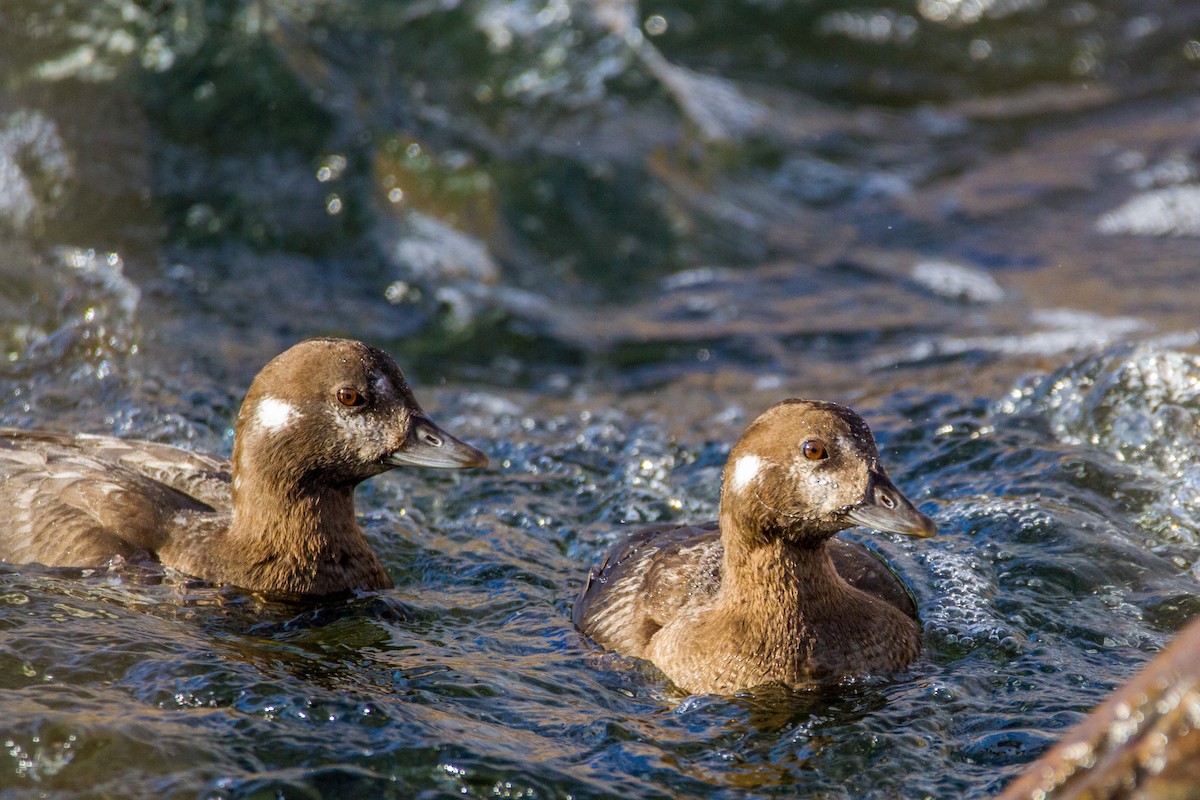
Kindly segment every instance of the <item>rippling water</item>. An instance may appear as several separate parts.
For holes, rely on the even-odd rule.
[[[1003,785],[1200,612],[1200,377],[1195,310],[1200,304],[1200,150],[1197,13],[1189,3],[922,2],[909,4],[538,2],[482,0],[443,3],[17,2],[0,11],[0,422],[110,433],[229,453],[231,420],[250,377],[272,355],[307,334],[356,335],[397,354],[436,420],[492,455],[493,469],[472,474],[388,473],[359,490],[361,520],[400,588],[320,606],[284,606],[164,573],[0,566],[0,797],[986,797]],[[882,552],[915,591],[924,627],[924,656],[905,673],[814,692],[685,698],[648,666],[595,650],[570,627],[569,608],[589,566],[632,523],[711,518],[727,450],[753,416],[778,399],[798,395],[850,402],[869,419],[895,481],[939,523],[940,537],[920,542],[849,532]]]

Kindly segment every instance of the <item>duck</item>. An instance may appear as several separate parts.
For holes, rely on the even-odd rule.
[[[902,670],[919,656],[921,639],[916,604],[904,581],[878,556],[864,545],[836,538],[834,534],[856,525],[922,538],[934,536],[938,527],[894,485],[880,460],[876,442],[866,422],[855,411],[836,403],[795,398],[777,402],[753,421],[733,447],[723,470],[717,521],[693,525],[652,526],[635,531],[614,547],[589,574],[571,613],[576,628],[600,647],[653,663],[677,688],[691,694],[732,695],[774,683],[795,690]]]
[[[81,433],[69,434],[0,427],[0,562],[58,567],[99,567],[127,562],[153,562],[201,580],[274,596],[304,598],[392,588],[393,582],[356,521],[353,492],[362,481],[398,467],[479,468],[489,463],[485,453],[445,432],[421,409],[398,364],[384,351],[355,340],[319,336],[294,345],[268,362],[252,380],[235,421],[232,461],[162,444]]]

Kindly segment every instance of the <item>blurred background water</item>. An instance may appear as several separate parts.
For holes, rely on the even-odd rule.
[[[1200,613],[1200,357],[1200,5],[1159,0],[1010,0],[633,2],[629,0],[140,0],[5,0],[0,26],[0,422],[144,438],[228,454],[233,414],[254,371],[290,343],[315,333],[361,337],[397,355],[435,419],[493,455],[493,470],[469,475],[389,473],[359,491],[363,523],[400,588],[310,609],[274,604],[170,576],[0,566],[0,797],[347,798],[687,796],[988,797]],[[589,567],[629,523],[712,517],[727,448],[758,411],[789,395],[846,401],[869,418],[896,483],[939,522],[940,537],[920,543],[850,532],[882,551],[915,590],[923,619],[925,655],[908,673],[837,689],[721,699],[680,697],[651,669],[593,649],[570,628],[569,607]]]

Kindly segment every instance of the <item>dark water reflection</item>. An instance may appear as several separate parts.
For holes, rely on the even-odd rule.
[[[1197,471],[1200,188],[1197,9],[1185,3],[922,2],[914,4],[531,2],[337,3],[8,2],[0,13],[0,421],[120,434],[228,453],[232,417],[253,371],[294,340],[312,334],[356,335],[395,352],[440,423],[491,453],[494,469],[473,475],[387,474],[359,491],[363,523],[400,588],[318,607],[283,605],[163,574],[0,567],[0,796],[160,797],[988,797],[1200,612],[1200,475]],[[894,479],[939,523],[940,537],[921,543],[851,532],[881,551],[911,585],[923,614],[925,654],[907,673],[813,693],[681,698],[651,669],[593,649],[570,628],[569,605],[587,569],[627,523],[712,516],[727,448],[761,408],[792,394],[851,402],[870,420]]]

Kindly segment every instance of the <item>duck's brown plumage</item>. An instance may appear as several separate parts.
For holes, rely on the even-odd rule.
[[[640,530],[615,547],[592,573],[572,612],[575,625],[603,647],[654,662],[679,688],[696,693],[730,693],[771,682],[800,687],[841,677],[901,669],[917,657],[920,645],[915,605],[906,587],[882,560],[862,545],[830,538],[838,531],[856,524],[930,537],[937,529],[890,483],[866,423],[851,410],[832,403],[792,400],[775,405],[754,422],[732,450],[724,475],[719,522],[695,526],[658,527]]]
[[[116,558],[149,558],[203,579],[281,595],[311,596],[390,587],[392,582],[355,522],[353,488],[364,479],[404,464],[457,468],[486,465],[486,455],[444,433],[422,412],[397,365],[383,352],[357,341],[314,338],[298,344],[268,363],[253,381],[237,419],[233,463],[165,445],[96,436],[0,429],[0,561],[58,566],[98,566]]]

